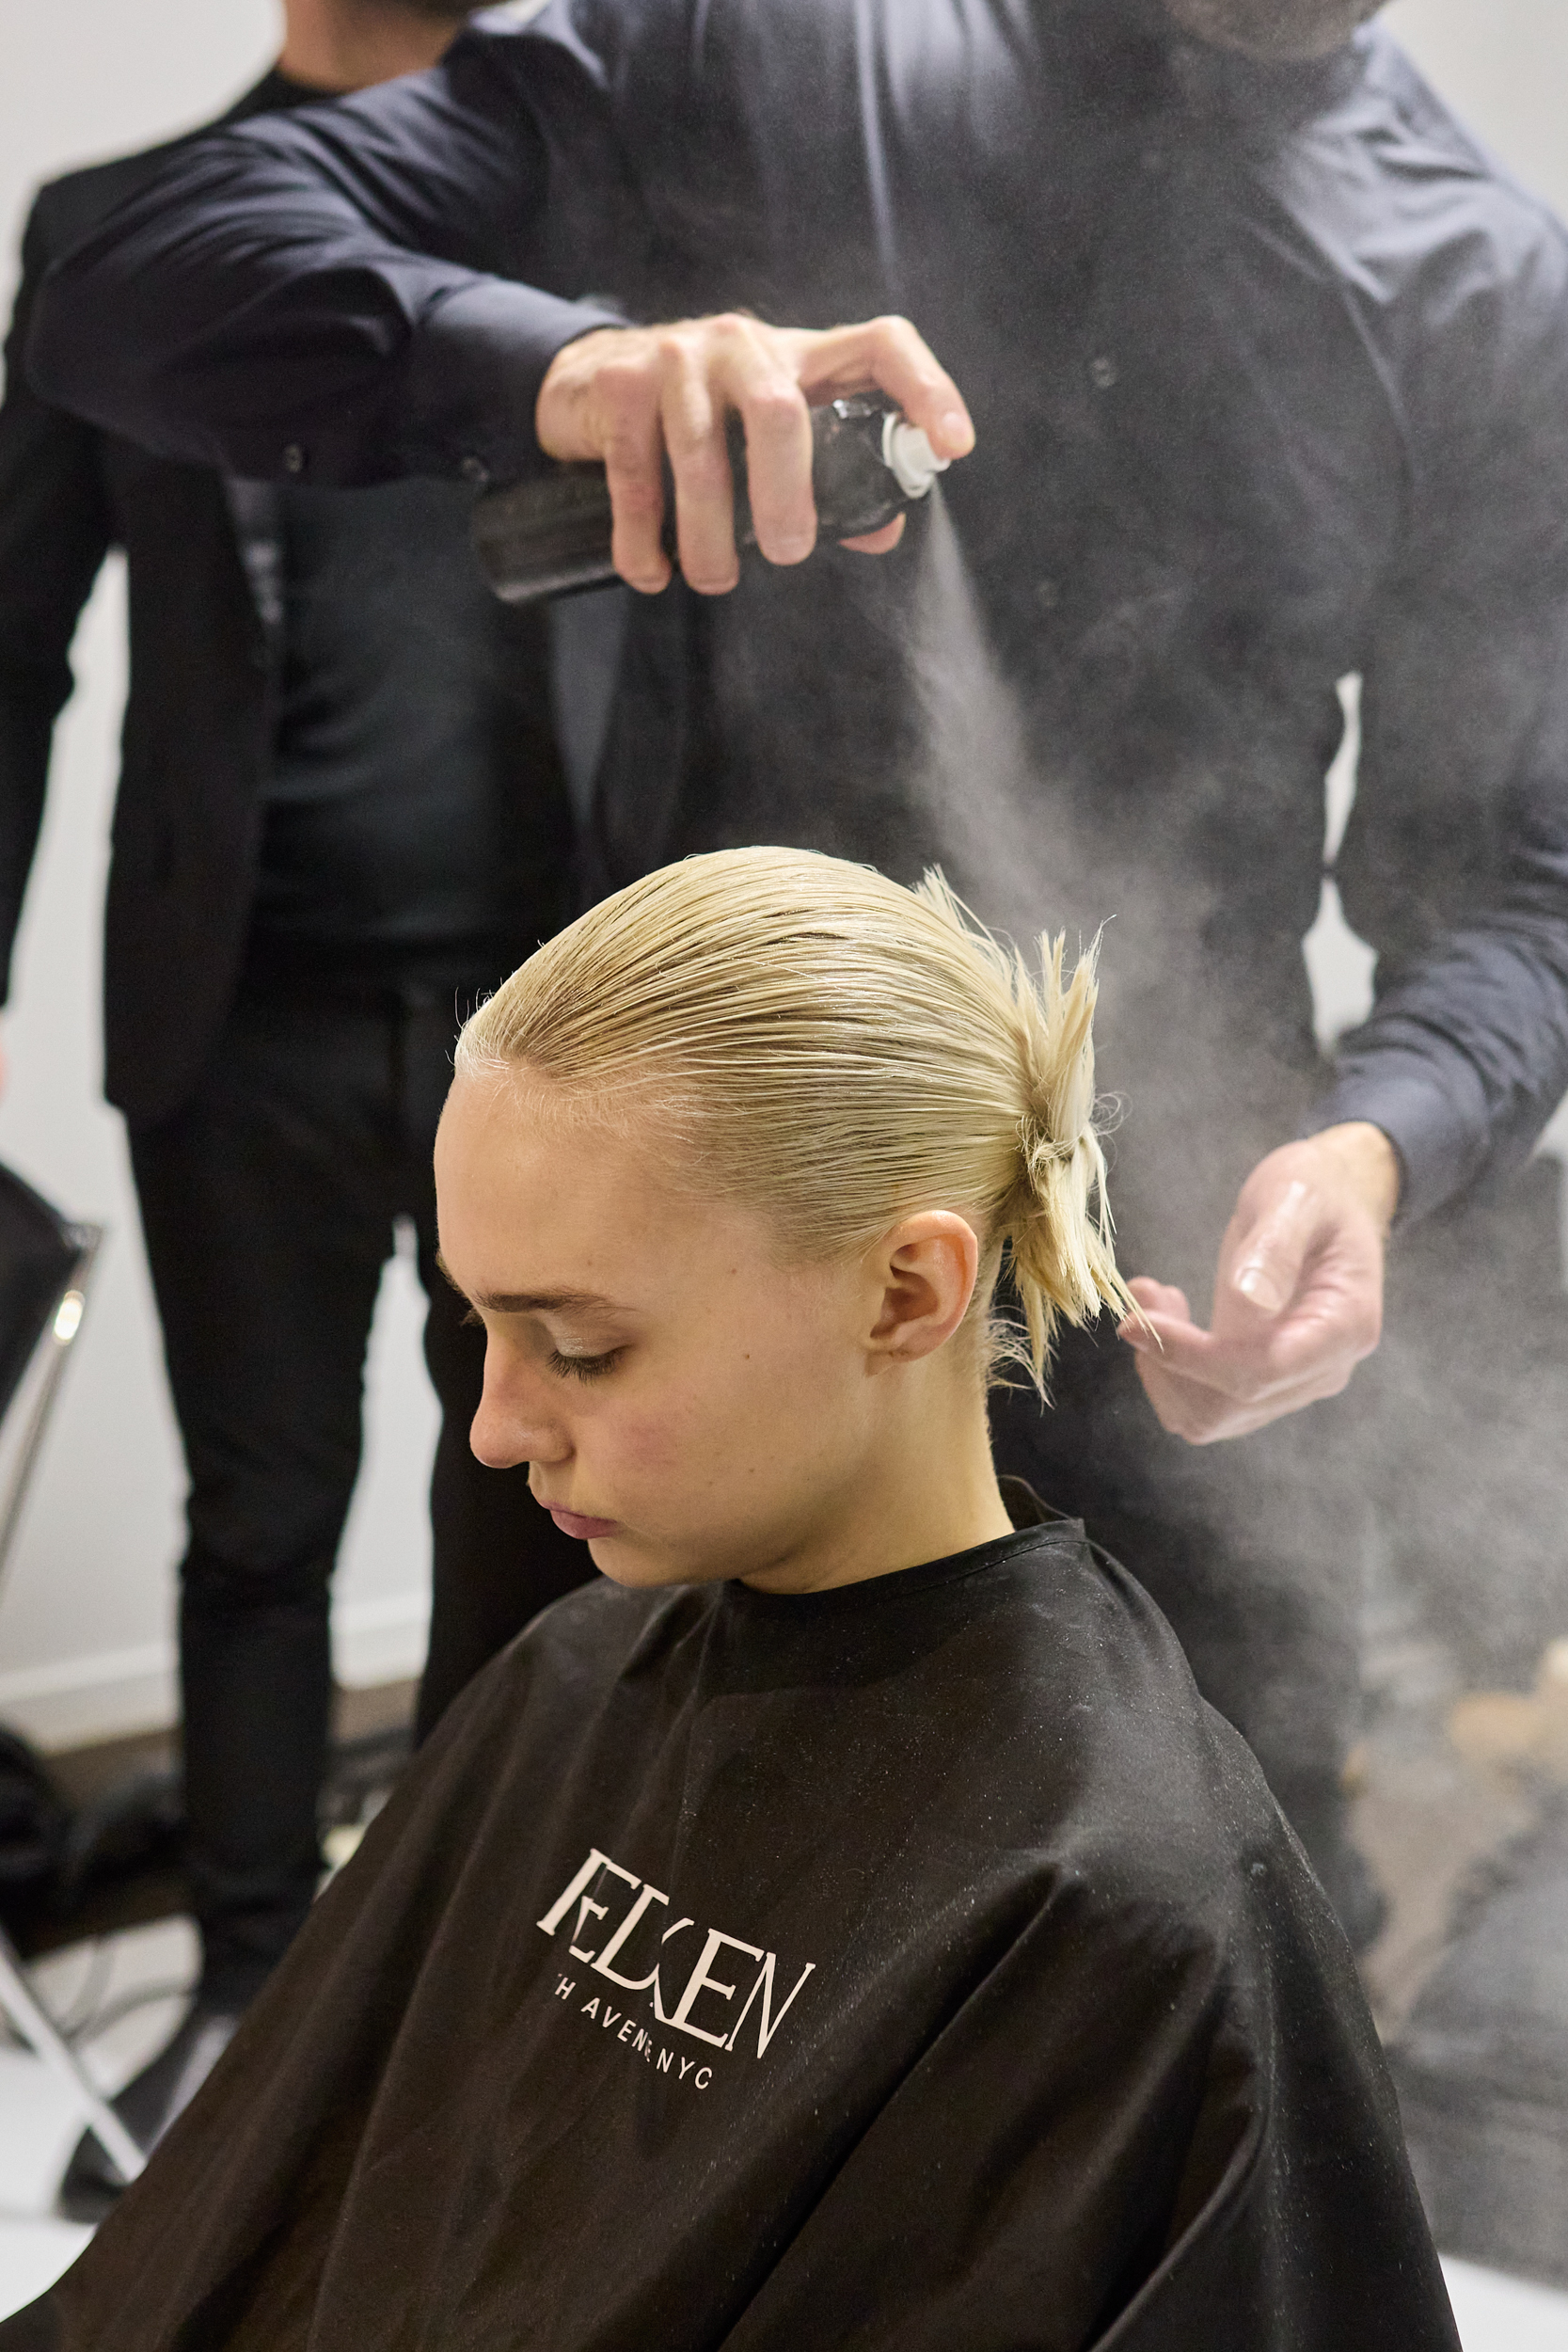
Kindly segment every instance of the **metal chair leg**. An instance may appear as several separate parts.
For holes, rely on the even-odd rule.
[[[90,2081],[84,2065],[33,1994],[14,1947],[0,1929],[0,2007],[33,2050],[72,2090],[87,2123],[127,2181],[136,2178],[145,2167],[146,2158],[119,2117]]]
[[[49,1352],[0,1510],[0,1580],[5,1576],[51,1415],[56,1401],[70,1352],[81,1327],[104,1230],[101,1225],[84,1223],[63,1228],[77,1250],[76,1260],[65,1289],[56,1302],[42,1347]]]

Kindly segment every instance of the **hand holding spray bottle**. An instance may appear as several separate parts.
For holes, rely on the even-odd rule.
[[[617,578],[610,557],[613,511],[603,467],[573,464],[480,497],[473,509],[472,540],[481,565],[495,594],[510,603],[526,603],[606,584]],[[950,461],[936,456],[925,433],[879,397],[841,398],[812,410],[813,485],[821,537],[832,540],[870,535],[925,497]],[[744,440],[736,419],[729,437],[736,495],[736,542],[740,548],[756,544],[747,494]]]

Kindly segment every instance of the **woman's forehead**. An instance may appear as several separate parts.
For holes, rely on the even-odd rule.
[[[657,1296],[676,1281],[700,1284],[720,1258],[753,1261],[770,1255],[770,1230],[756,1211],[707,1199],[674,1178],[668,1139],[632,1120],[623,1129],[590,1120],[537,1114],[531,1089],[495,1086],[464,1075],[453,1086],[436,1149],[437,1202],[442,1251],[454,1280],[478,1304],[482,1295],[577,1294],[630,1299]]]

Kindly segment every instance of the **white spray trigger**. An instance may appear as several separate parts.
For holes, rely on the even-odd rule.
[[[936,455],[924,430],[898,414],[891,411],[885,420],[882,437],[882,458],[907,498],[921,499],[928,493],[937,476],[949,468],[950,460]]]

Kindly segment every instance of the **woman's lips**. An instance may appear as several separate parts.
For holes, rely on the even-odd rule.
[[[610,1535],[616,1531],[617,1522],[592,1518],[568,1511],[559,1506],[547,1505],[549,1515],[560,1529],[573,1538],[587,1541]]]

